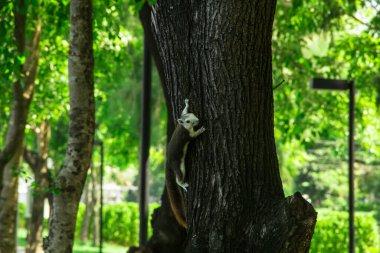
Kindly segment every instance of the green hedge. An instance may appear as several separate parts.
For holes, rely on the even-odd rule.
[[[348,213],[344,212],[325,210],[318,210],[318,220],[312,242],[311,253],[337,253],[348,252]],[[123,204],[104,205],[104,211],[103,232],[105,241],[115,242],[124,245],[138,245],[139,222],[138,217],[138,203],[121,203]],[[356,252],[361,253],[373,253],[380,252],[380,237],[378,225],[376,220],[371,212],[355,212],[356,244]],[[76,238],[79,238],[85,207],[82,203],[79,207],[76,228]],[[19,226],[24,227],[24,212],[25,208],[23,204],[19,204]],[[152,204],[148,207],[150,212],[149,219],[154,209],[158,207],[158,204]],[[149,236],[152,233],[150,225],[149,226]]]
[[[138,245],[139,223],[139,212],[137,203],[122,203],[120,204],[105,205],[103,208],[104,217],[103,215],[103,235],[105,241],[113,242],[124,245]],[[85,209],[85,207],[82,203],[79,208],[77,219],[75,237],[79,238],[81,226]],[[156,204],[149,204],[149,220],[154,209],[160,205]],[[149,222],[148,233],[150,237],[152,230]]]
[[[311,253],[339,253],[348,252],[348,213],[344,212],[325,210],[318,211],[318,216],[317,223],[312,241]],[[356,248],[356,252],[361,253],[375,253],[380,252],[380,246],[379,231],[376,220],[371,212],[355,212],[355,228]]]
[[[110,206],[105,206],[104,225],[104,239],[110,241],[121,243],[125,243],[129,245],[136,245],[138,241],[139,226],[138,203],[129,203],[127,204],[118,204]]]
[[[344,212],[325,210],[318,210],[318,220],[312,242],[311,253],[339,253],[348,252],[348,213]],[[114,242],[124,245],[138,245],[139,222],[138,217],[138,203],[124,203],[104,206],[104,219],[103,224],[104,232],[104,240]],[[376,220],[371,212],[355,212],[356,241],[356,252],[361,253],[375,253],[380,252],[380,244],[379,231]],[[82,203],[79,208],[76,231],[76,237],[79,238],[81,224],[85,208]],[[158,207],[158,204],[152,204],[148,207],[150,212],[149,219],[154,209]],[[149,227],[149,236],[152,233],[150,225]]]

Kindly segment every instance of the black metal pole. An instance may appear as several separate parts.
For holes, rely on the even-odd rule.
[[[140,196],[139,201],[140,227],[139,238],[139,242],[140,246],[146,245],[147,237],[148,213],[147,188],[147,171],[149,155],[150,137],[150,114],[151,82],[151,56],[148,47],[147,42],[147,38],[148,37],[144,36],[144,45],[143,68],[143,73],[142,96],[142,107],[141,115],[142,119],[141,124],[141,142],[140,165],[140,171],[139,194]]]
[[[102,253],[103,245],[103,177],[104,169],[103,171],[104,163],[104,148],[103,143],[102,141],[98,142],[100,143],[100,229],[100,245],[99,252]]]
[[[355,198],[354,195],[354,127],[355,121],[354,123],[355,111],[355,96],[354,81],[351,81],[349,91],[349,253],[355,253],[355,237],[354,214],[354,208],[355,210],[354,203]]]
[[[355,200],[354,193],[354,130],[355,124],[354,120],[355,116],[355,92],[354,81],[341,80],[318,78],[311,78],[311,88],[318,89],[344,90],[349,90],[349,146],[348,150],[349,160],[348,166],[349,164],[349,208],[349,253],[355,253],[355,237],[354,214],[354,208],[355,210],[354,201]]]

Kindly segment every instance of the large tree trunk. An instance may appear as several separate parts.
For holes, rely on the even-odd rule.
[[[16,232],[18,188],[18,173],[23,151],[23,143],[25,127],[31,101],[33,96],[34,88],[34,82],[37,74],[37,70],[39,53],[40,25],[38,11],[32,13],[32,23],[36,25],[33,29],[30,41],[26,42],[25,38],[26,24],[26,14],[28,9],[25,10],[24,0],[20,0],[15,4],[14,15],[14,20],[15,24],[14,33],[18,55],[24,55],[25,49],[29,54],[24,65],[20,65],[20,73],[16,73],[19,77],[14,84],[14,100],[8,126],[8,129],[5,138],[5,146],[0,154],[0,248],[1,252],[12,253],[16,251]]]
[[[87,173],[90,165],[94,135],[94,122],[95,118],[94,107],[93,60],[92,25],[92,4],[91,0],[72,0],[70,6],[70,20],[71,24],[70,31],[69,74],[70,98],[70,118],[68,146],[65,159],[64,164],[57,177],[57,181],[59,185],[60,194],[54,195],[53,202],[53,208],[49,223],[49,236],[44,239],[44,248],[45,252],[63,253],[72,252],[73,243],[78,206],[85,182]]]
[[[50,128],[47,121],[44,119],[40,126],[34,129],[37,137],[38,152],[33,152],[28,150],[24,150],[24,159],[30,166],[34,174],[36,184],[38,187],[34,191],[31,210],[32,210],[29,229],[28,242],[26,249],[26,253],[38,253],[43,252],[42,247],[42,233],[43,229],[44,207],[44,203],[49,185],[50,181],[50,174],[47,166],[48,152],[48,145],[50,137]]]
[[[316,220],[316,213],[310,204],[305,201],[299,193],[288,198],[284,197],[279,171],[274,137],[271,50],[272,27],[276,2],[264,0],[246,1],[213,0],[205,1],[158,0],[147,15],[142,16],[145,31],[152,34],[152,51],[156,51],[162,71],[164,87],[169,112],[176,117],[180,115],[185,97],[190,99],[190,111],[200,118],[207,131],[196,140],[189,145],[186,162],[189,184],[186,196],[188,229],[186,238],[182,242],[182,250],[168,250],[175,240],[156,232],[144,251],[166,252],[308,252]],[[168,215],[156,215],[153,223],[155,231],[167,229],[168,220],[157,220]],[[173,123],[175,118],[170,119]]]

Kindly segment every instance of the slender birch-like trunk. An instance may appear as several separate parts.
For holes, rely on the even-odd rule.
[[[67,253],[72,251],[77,213],[80,199],[84,186],[88,170],[90,166],[94,137],[95,126],[93,68],[94,63],[93,54],[92,21],[92,0],[72,0],[70,6],[70,20],[71,24],[70,31],[69,72],[70,100],[70,119],[68,147],[66,153],[64,164],[57,176],[57,180],[59,185],[60,194],[53,196],[53,208],[49,223],[49,234],[47,238],[44,238],[44,251],[50,253]]]

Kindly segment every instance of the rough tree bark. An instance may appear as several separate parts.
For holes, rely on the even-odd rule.
[[[39,187],[34,190],[34,192],[31,211],[32,209],[28,238],[27,237],[28,243],[26,249],[26,253],[39,253],[43,252],[42,247],[42,234],[43,228],[44,208],[44,204],[47,194],[46,194],[51,180],[49,171],[47,166],[48,152],[48,145],[50,137],[50,127],[47,121],[43,120],[40,126],[34,129],[37,139],[38,152],[36,152],[25,149],[23,155],[24,159],[28,164],[32,170],[34,175],[36,185]]]
[[[23,0],[19,0],[14,7],[14,20],[15,26],[14,31],[14,35],[18,54],[21,56],[28,52],[29,54],[24,64],[20,66],[20,70],[17,74],[18,77],[13,87],[14,95],[14,100],[5,139],[5,145],[3,149],[0,153],[0,246],[0,252],[12,253],[16,251],[16,231],[18,188],[18,172],[21,161],[23,150],[23,142],[26,122],[34,90],[34,82],[37,74],[37,70],[39,54],[39,44],[41,28],[38,14],[38,10],[31,13],[31,23],[35,24],[30,40],[26,41],[25,35],[27,15],[28,11]]]
[[[93,67],[94,63],[93,56],[92,19],[92,0],[72,0],[70,4],[70,20],[71,24],[70,31],[69,72],[70,104],[70,119],[68,147],[66,153],[64,164],[57,176],[57,181],[61,193],[53,196],[53,208],[49,222],[49,234],[47,238],[44,238],[44,248],[45,252],[63,253],[72,252],[73,243],[76,219],[79,202],[83,189],[90,164],[93,145],[95,124],[94,99]]]
[[[186,238],[182,240],[182,246],[170,251],[174,241],[178,244],[178,238],[170,238],[173,234],[170,217],[161,213],[168,210],[162,207],[153,217],[154,235],[142,251],[147,252],[301,252],[308,252],[316,220],[316,214],[312,206],[297,193],[290,197],[285,198],[280,177],[274,137],[271,50],[272,28],[276,1],[258,0],[246,1],[213,0],[205,1],[160,0],[150,8],[146,6],[141,16],[145,31],[151,34],[153,41],[151,45],[157,64],[161,68],[165,95],[172,122],[180,115],[185,97],[190,99],[190,110],[198,116],[207,130],[201,137],[189,145],[186,165],[189,176],[189,186],[186,198],[188,230]]]

